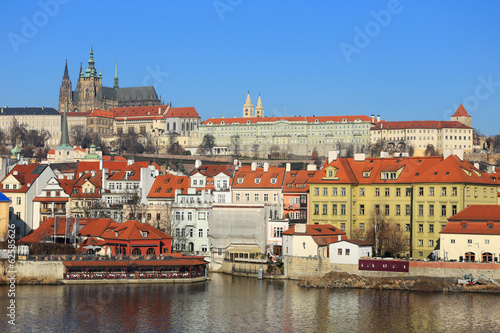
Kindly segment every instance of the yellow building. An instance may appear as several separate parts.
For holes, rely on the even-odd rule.
[[[375,219],[383,219],[392,224],[404,233],[407,239],[410,257],[425,258],[431,254],[436,247],[440,231],[445,227],[448,217],[472,204],[480,204],[493,205],[497,204],[496,190],[498,181],[481,172],[471,164],[454,155],[442,157],[382,158],[364,158],[363,154],[356,155],[354,159],[337,158],[335,153],[330,153],[324,167],[310,183],[310,223],[331,224],[345,231],[349,237],[358,236],[373,225]]]

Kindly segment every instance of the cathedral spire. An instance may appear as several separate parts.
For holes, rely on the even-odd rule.
[[[260,93],[259,94],[258,101],[256,106],[255,109],[255,117],[263,117],[264,115],[264,108],[262,104]]]
[[[114,84],[113,88],[116,90],[120,89],[119,88],[118,70],[117,65],[117,61],[116,59],[115,69]]]
[[[91,41],[90,57],[89,55],[88,66],[85,76],[88,77],[97,77],[97,72],[95,68],[95,62],[93,56],[93,44]]]
[[[62,121],[61,126],[61,138],[60,145],[56,148],[59,149],[73,149],[70,145],[69,136],[68,126],[66,109],[64,109]]]
[[[80,70],[79,77],[83,77],[83,68],[82,63],[81,61]]]
[[[69,80],[68,68],[67,64],[67,60],[66,58],[65,68],[64,72],[63,79],[68,78]]]
[[[254,115],[254,111],[249,92],[249,90],[247,94],[246,100],[243,107],[243,116],[244,118],[253,117]]]

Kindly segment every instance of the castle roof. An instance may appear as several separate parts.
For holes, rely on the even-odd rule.
[[[385,121],[376,124],[371,130],[375,130],[388,129],[394,130],[401,129],[430,129],[451,128],[470,129],[472,128],[457,121],[389,121],[391,122]]]
[[[0,109],[0,116],[5,115],[10,115],[15,116],[19,115],[28,116],[62,116],[55,108],[35,107],[5,107]]]
[[[461,103],[460,105],[452,116],[453,117],[471,117],[467,112]]]

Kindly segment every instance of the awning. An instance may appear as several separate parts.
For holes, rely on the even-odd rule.
[[[256,246],[242,246],[238,247],[235,247],[229,248],[225,251],[228,253],[249,253],[247,254],[256,253],[261,253],[261,251],[260,247]]]

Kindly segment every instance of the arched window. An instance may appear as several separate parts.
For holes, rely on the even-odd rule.
[[[186,123],[182,122],[182,127],[181,131],[184,132],[185,128],[185,124]]]
[[[170,124],[171,123],[167,122],[167,132],[171,131],[170,130]]]
[[[147,254],[148,255],[155,254],[155,250],[152,248],[148,248],[147,251],[146,255]]]
[[[194,122],[191,122],[191,132],[194,128]]]
[[[492,253],[486,252],[482,254],[482,261],[485,262],[492,262],[493,260],[493,258]]]
[[[475,260],[475,253],[471,252],[467,252],[466,254],[465,252],[465,261],[468,262],[474,262]]]
[[[138,248],[134,248],[132,251],[132,255],[141,255],[141,250]]]
[[[173,131],[176,131],[176,124],[174,121],[173,126]]]

